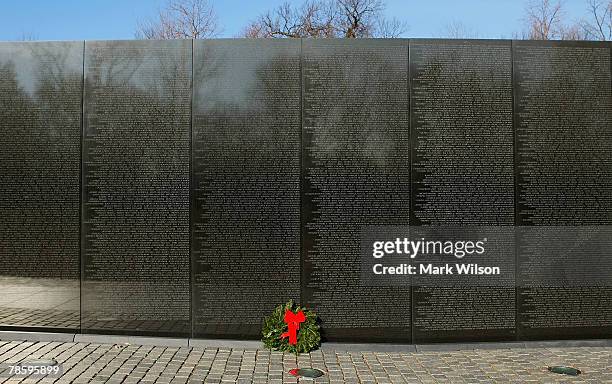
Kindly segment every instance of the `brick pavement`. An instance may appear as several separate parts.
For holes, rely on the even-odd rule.
[[[612,383],[612,348],[600,347],[553,348],[474,350],[446,352],[411,352],[401,353],[318,351],[299,357],[299,366],[320,368],[327,374],[314,382],[319,383],[523,383]],[[0,363],[7,364],[38,358],[54,358],[63,365],[64,373],[60,378],[1,378],[1,383],[229,383],[298,383],[297,379],[287,373],[296,366],[295,356],[259,349],[213,349],[106,344],[45,342],[0,341]],[[547,372],[544,367],[551,365],[572,365],[583,369],[584,375],[572,377]],[[311,381],[302,379],[302,383]]]

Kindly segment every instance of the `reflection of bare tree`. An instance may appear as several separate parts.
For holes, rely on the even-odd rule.
[[[82,43],[72,43],[69,49],[61,48],[61,43],[43,43],[39,44],[30,44],[26,45],[32,61],[37,63],[37,68],[32,75],[37,85],[35,94],[39,101],[39,106],[42,110],[39,116],[43,120],[39,123],[48,125],[49,133],[61,140],[75,134],[66,130],[66,122],[75,123],[75,118],[81,119],[75,106],[80,102],[81,96],[80,91],[82,80]],[[54,116],[50,120],[49,116]],[[48,97],[52,95],[57,97]]]
[[[337,314],[349,311],[355,314],[356,321],[371,328],[363,332],[373,335],[372,328],[384,327],[391,333],[390,323],[399,327],[410,327],[406,311],[410,291],[404,287],[383,287],[365,286],[360,278],[359,255],[360,229],[368,225],[407,225],[409,217],[409,152],[407,68],[408,51],[406,42],[390,40],[385,41],[309,40],[303,42],[304,101],[303,156],[304,171],[303,204],[308,210],[302,241],[306,244],[306,262],[311,264],[305,280],[304,300],[317,306],[317,311],[331,336],[341,327]],[[360,291],[360,300],[348,302],[342,298]],[[346,332],[354,336],[360,334],[358,328]],[[369,311],[373,307],[377,308],[376,313]]]
[[[121,320],[142,320],[143,326],[163,331],[175,326],[183,332],[189,313],[189,248],[189,143],[191,64],[191,40],[161,42],[92,42],[86,44],[85,133],[83,145],[84,151],[84,256],[83,309],[88,328],[118,329],[127,326]]]
[[[197,263],[194,270],[194,323],[197,333],[205,332],[204,328],[209,324],[213,333],[258,335],[262,316],[279,302],[299,298],[299,200],[300,108],[300,42],[295,40],[269,41],[238,40],[230,42],[207,41],[195,42],[194,63],[193,148],[194,194],[194,258]],[[234,303],[229,309],[226,302]]]
[[[2,250],[7,259],[15,262],[3,264],[3,274],[21,276],[60,278],[78,278],[79,200],[79,144],[80,130],[82,65],[72,64],[82,62],[82,43],[28,43],[1,47],[5,54],[2,65],[2,91],[0,98],[3,106],[0,118],[3,140],[2,163],[2,196],[4,200],[2,228],[4,246]]]
[[[136,45],[132,46],[127,51],[125,45],[120,43],[114,44],[104,44],[101,46],[94,42],[86,44],[86,58],[85,63],[86,69],[92,69],[86,71],[87,77],[87,81],[86,85],[93,85],[112,86],[114,81],[119,86],[130,81],[139,68],[142,58],[148,56],[145,47]]]
[[[191,59],[189,55],[181,54],[177,55],[173,54],[172,48],[159,41],[153,45],[145,42],[121,42],[97,43],[93,42],[87,44],[86,54],[87,87],[108,87],[107,92],[115,88],[115,92],[126,93],[121,88],[129,87],[137,90],[147,97],[153,95],[171,104],[176,102],[176,97],[182,88],[190,79],[185,76],[190,74]],[[191,44],[190,40],[179,43],[182,54],[186,50],[190,50]]]
[[[52,43],[0,44],[0,135],[2,146],[0,153],[0,239],[0,285],[4,296],[0,300],[2,326],[45,326],[61,328],[77,328],[79,321],[79,200],[82,61],[83,43]]]
[[[313,44],[310,52],[318,54],[312,60],[305,54],[305,66],[313,75],[310,80],[306,77],[306,86],[313,95],[322,95],[322,97],[312,97],[312,105],[324,110],[311,116],[319,134],[325,132],[326,140],[317,144],[328,148],[330,160],[346,149],[361,164],[367,164],[377,169],[370,174],[383,174],[394,168],[387,166],[403,158],[404,150],[402,140],[393,136],[399,133],[395,130],[386,130],[381,127],[397,127],[407,123],[403,105],[398,104],[398,100],[394,100],[390,93],[395,92],[402,82],[398,77],[401,67],[406,61],[398,55],[391,55],[393,48],[392,42],[374,44],[365,41],[360,45],[355,46],[338,40],[335,44]],[[324,76],[332,87],[317,77]],[[321,59],[318,49],[327,54]],[[370,55],[367,61],[363,59],[365,52]],[[370,146],[379,148],[374,153],[370,150]],[[398,42],[398,51],[403,48]],[[305,117],[309,118],[309,113],[305,111]],[[363,140],[368,137],[376,141]],[[334,47],[333,51],[328,47]]]

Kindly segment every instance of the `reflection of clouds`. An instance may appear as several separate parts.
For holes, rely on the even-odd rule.
[[[82,67],[82,56],[83,42],[25,42],[23,43],[0,43],[0,66],[8,65],[13,67],[19,85],[31,98],[35,97],[42,81],[56,80],[55,85],[59,84],[59,80],[72,75],[81,75]]]
[[[207,60],[207,64],[212,65],[213,70],[207,71],[206,78],[206,86],[198,88],[197,95],[201,100],[210,100],[210,102],[199,104],[202,112],[219,108],[230,107],[239,108],[253,106],[249,102],[257,80],[253,70],[253,60],[233,60],[231,66],[223,64],[227,59],[213,54],[214,59]],[[259,62],[265,61],[260,58]],[[255,65],[261,65],[261,62]]]
[[[79,151],[82,84],[83,42],[29,42],[25,43],[0,43],[0,87],[5,91],[0,94],[0,104],[7,106],[1,110],[0,137],[3,144],[0,159],[1,191],[4,203],[1,209],[0,234],[0,255],[4,261],[0,266],[0,325],[64,328],[74,329],[79,326]]]
[[[173,83],[181,85],[191,80],[176,76],[177,72],[190,72],[191,61],[186,51],[191,50],[191,40],[172,40],[170,41],[98,41],[86,42],[85,64],[88,83],[105,86],[112,86],[131,89],[135,93],[144,93],[161,98],[168,97],[169,89]]]
[[[406,72],[407,45],[391,46],[383,44],[377,47],[364,42],[347,43],[342,41],[326,41],[322,44],[314,40],[304,42],[304,71],[306,92],[304,112],[306,117],[307,130],[313,132],[311,151],[316,152],[316,158],[325,161],[342,162],[343,153],[350,153],[350,158],[362,161],[370,167],[375,167],[385,172],[399,160],[397,154],[405,150],[402,146],[409,136],[403,133],[407,124],[407,91],[402,89],[408,82],[397,75]]]
[[[241,110],[260,111],[271,106],[266,106],[265,91],[260,89],[267,76],[264,72],[279,70],[283,65],[283,58],[294,57],[298,54],[299,47],[291,41],[277,41],[263,42],[243,41],[233,41],[231,50],[227,48],[227,41],[208,41],[204,43],[195,42],[201,46],[196,48],[195,55],[196,81],[206,85],[198,87],[195,91],[197,100],[204,101],[193,105],[199,114],[217,110],[236,109]],[[273,50],[274,54],[262,54],[262,51]],[[285,72],[293,68],[284,68]],[[268,44],[264,48],[261,44]]]
[[[0,66],[8,66],[15,71],[16,79],[20,88],[29,95],[28,96],[34,98],[39,80],[37,75],[35,75],[34,64],[33,60],[24,60],[14,56],[9,52],[7,53],[4,48],[0,46]],[[13,49],[9,49],[10,52]]]
[[[521,286],[534,286],[553,287],[557,286],[574,287],[597,286],[612,287],[612,261],[609,257],[612,247],[612,226],[604,225],[590,226],[525,226],[517,227],[518,254],[520,267]]]
[[[389,165],[387,159],[391,158],[394,154],[392,152],[395,148],[395,144],[390,136],[390,135],[379,132],[370,132],[367,137],[362,151],[362,156],[367,159],[370,159],[377,166],[384,169]]]
[[[203,53],[206,66],[210,68],[204,75],[206,83],[206,87],[199,87],[197,91],[199,99],[207,102],[198,104],[199,110],[202,112],[228,107],[241,108],[252,107],[251,98],[258,79],[253,68],[265,65],[266,58],[261,56],[259,57],[247,53],[239,56],[233,52],[229,54],[221,55],[214,52],[214,48],[209,48]]]

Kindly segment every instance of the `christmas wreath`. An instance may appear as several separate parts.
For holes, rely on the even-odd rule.
[[[266,348],[279,351],[288,352],[296,354],[309,352],[318,348],[320,344],[320,328],[318,324],[317,315],[313,312],[303,307],[298,306],[291,299],[290,301],[275,308],[271,315],[265,318],[262,330],[262,340]]]

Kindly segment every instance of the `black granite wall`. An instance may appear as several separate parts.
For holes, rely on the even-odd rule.
[[[102,331],[116,333],[145,333],[190,335],[189,232],[189,168],[192,47],[190,41],[115,41],[85,43],[85,72],[83,142],[83,209],[82,252],[82,330],[88,332]]]
[[[410,178],[408,113],[408,46],[403,40],[304,40],[303,45],[302,207],[302,299],[305,304],[316,309],[320,315],[325,336],[331,339],[410,341],[410,287],[380,287],[364,285],[360,278],[360,240],[362,227],[373,225],[407,225],[409,221]]]
[[[612,87],[610,43],[473,40],[286,40],[116,41],[0,44],[0,287],[0,327],[90,332],[205,337],[258,338],[262,318],[275,306],[292,298],[318,311],[326,340],[412,342],[511,340],[612,337],[612,213]],[[432,286],[415,281],[411,286],[365,284],[360,275],[360,241],[364,227],[409,227],[479,226],[500,229],[500,241],[492,257],[513,271],[506,285]],[[575,257],[579,244],[591,244],[578,261]]]
[[[80,163],[83,63],[83,42],[0,43],[0,327],[11,326],[59,331],[79,329],[79,299]]]
[[[278,303],[300,299],[300,61],[300,41],[211,40],[195,42],[194,53],[192,184],[192,241],[193,331],[195,337],[257,337],[261,330],[261,319],[273,310]]]

